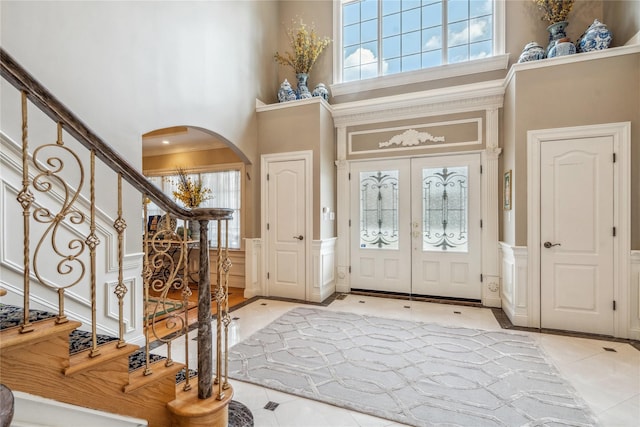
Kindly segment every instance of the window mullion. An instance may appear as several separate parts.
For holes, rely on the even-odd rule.
[[[383,32],[382,0],[377,1],[378,16],[378,35],[377,39],[378,39],[377,43],[378,47],[378,76],[383,76],[383,52],[382,48],[383,38]]]
[[[447,0],[442,0],[442,40],[443,38],[442,47],[442,64],[447,64],[448,48],[448,7]]]

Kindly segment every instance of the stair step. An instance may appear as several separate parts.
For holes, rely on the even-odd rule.
[[[22,335],[18,327],[22,324],[24,315],[24,308],[0,303],[0,328],[3,332],[0,348],[8,348],[15,345],[27,345],[34,340],[44,339],[52,333],[69,333],[69,345],[70,365],[64,370],[64,374],[69,376],[81,371],[89,369],[110,360],[129,354],[129,370],[130,374],[146,366],[145,351],[137,346],[128,344],[118,347],[117,343],[118,338],[104,334],[97,334],[96,338],[99,354],[91,357],[91,349],[93,345],[91,332],[76,329],[82,325],[78,322],[68,322],[61,324],[55,324],[56,314],[47,311],[31,309],[29,317],[30,322],[38,322],[38,327],[33,331]],[[179,364],[180,368],[175,375],[176,385],[186,381],[186,373],[183,365]],[[150,364],[156,364],[166,359],[166,357],[150,353]],[[197,377],[197,371],[189,369],[189,378]]]
[[[92,346],[92,333],[87,331],[79,330],[75,330],[71,332],[69,340],[69,351],[70,355],[78,353],[91,348]],[[97,334],[97,345],[100,346],[113,341],[117,341],[118,338],[103,334]]]
[[[175,384],[175,377],[180,371],[184,369],[184,365],[180,363],[174,363],[170,366],[165,366],[167,365],[160,360],[153,363],[150,367],[152,373],[148,375],[145,375],[145,369],[138,369],[129,373],[129,383],[123,387],[123,393],[131,393],[150,384],[157,382],[166,381],[169,376],[173,375],[174,386]]]
[[[91,354],[91,349],[84,350],[71,355],[70,356],[70,366],[63,371],[66,376],[70,376],[80,372],[96,368],[110,361],[128,356],[136,352],[140,348],[136,345],[126,344],[122,347],[118,347],[116,342],[110,342],[99,347],[99,354],[92,357]],[[121,368],[125,369],[126,365]]]
[[[37,342],[51,339],[52,336],[60,335],[64,335],[66,339],[70,332],[81,326],[81,322],[72,321],[68,321],[64,323],[58,324],[54,318],[38,321],[38,327],[31,331],[26,333],[21,333],[19,327],[13,327],[2,331],[2,338],[0,341],[0,350],[14,349],[19,347],[31,345]]]
[[[24,308],[0,303],[0,330],[3,330],[19,326],[23,323],[24,313]],[[29,310],[29,321],[33,323],[54,318],[56,317],[56,314],[41,310],[35,310]]]

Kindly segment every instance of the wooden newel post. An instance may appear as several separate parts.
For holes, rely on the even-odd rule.
[[[208,232],[209,220],[199,220],[200,228],[200,242],[198,298],[198,399],[206,399],[212,396],[212,366],[213,362],[212,357],[211,305],[210,269],[210,265],[208,245]]]

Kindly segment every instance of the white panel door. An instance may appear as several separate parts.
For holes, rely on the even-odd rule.
[[[560,329],[610,335],[614,334],[613,291],[614,227],[613,154],[613,137],[599,137],[545,142],[541,144],[540,188],[541,206],[540,230],[541,244],[541,327]]]
[[[481,280],[480,173],[480,158],[478,154],[453,156],[413,159],[411,165],[412,177],[412,294],[477,300],[481,298]]]
[[[305,160],[292,160],[290,161],[278,161],[268,163],[267,198],[268,270],[268,295],[273,296],[306,300],[305,238],[306,227],[305,196]]]
[[[363,163],[352,163],[351,170],[351,288],[402,293],[411,293],[410,211],[410,161],[407,159],[397,160],[374,161]]]

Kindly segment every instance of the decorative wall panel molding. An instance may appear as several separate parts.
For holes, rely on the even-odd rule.
[[[470,146],[478,146],[483,144],[483,119],[479,117],[459,120],[395,127],[388,127],[348,132],[348,155],[354,155],[380,153],[421,149],[420,150],[447,147]]]

